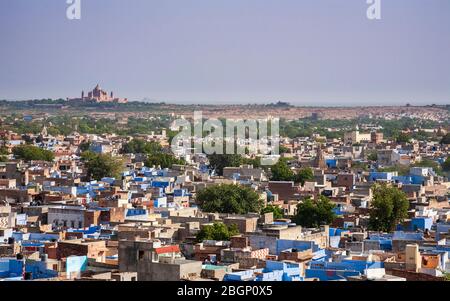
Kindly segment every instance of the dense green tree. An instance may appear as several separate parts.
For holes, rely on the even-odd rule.
[[[294,174],[293,172],[287,164],[286,160],[282,159],[279,159],[277,163],[271,167],[271,175],[270,179],[273,181],[293,181],[294,179]]]
[[[120,175],[123,169],[123,162],[118,158],[116,158],[108,154],[96,154],[92,152],[88,151],[83,153],[82,153],[81,157],[84,162],[86,170],[87,175],[90,180],[100,180],[104,177],[109,177],[120,178]]]
[[[213,154],[207,156],[209,161],[210,168],[216,171],[217,174],[221,176],[223,175],[223,169],[226,167],[239,167],[242,163],[242,159],[241,155],[235,154]]]
[[[438,162],[433,160],[427,159],[422,159],[421,161],[413,164],[410,166],[417,167],[430,167],[434,169],[439,169],[440,167]]]
[[[145,165],[149,167],[155,166],[159,166],[162,168],[172,168],[172,165],[177,164],[183,165],[187,163],[183,159],[178,159],[174,156],[170,154],[162,153],[159,154],[152,154],[148,156]]]
[[[155,118],[128,118],[127,124],[113,122],[109,119],[105,118],[97,118],[87,115],[81,117],[65,115],[57,115],[50,117],[44,121],[40,120],[26,121],[22,120],[23,115],[11,116],[8,119],[8,129],[21,134],[29,133],[38,134],[41,132],[44,122],[47,126],[47,130],[50,134],[55,135],[60,134],[67,135],[75,131],[85,134],[96,134],[115,133],[119,135],[125,135],[148,134],[152,132],[159,132],[164,128],[169,127],[173,117],[164,113]],[[130,105],[129,110],[134,111],[140,109],[139,106]],[[84,109],[91,106],[85,103],[80,109]],[[152,105],[148,105],[146,109],[152,109]],[[120,107],[122,112],[127,107]],[[92,106],[98,106],[98,104],[92,104]],[[112,110],[109,107],[103,109]]]
[[[355,170],[359,170],[368,171],[369,169],[369,168],[368,164],[361,161],[352,161],[351,164],[351,168]]]
[[[317,201],[312,200],[311,198],[307,198],[297,205],[297,214],[293,219],[295,223],[304,227],[312,228],[316,228],[322,225],[328,225],[332,223],[336,217],[336,215],[333,210],[335,206],[329,199],[324,196],[320,196]]]
[[[7,162],[7,156],[9,153],[7,146],[6,148],[7,143],[8,143],[6,138],[4,137],[3,136],[0,140],[0,162]]]
[[[406,195],[402,191],[395,187],[391,187],[385,184],[377,184],[372,188],[373,196],[371,203],[369,224],[369,228],[376,231],[390,232],[395,230],[396,226],[406,218],[409,205]]]
[[[279,147],[279,154],[281,154],[290,153],[291,151],[290,149],[281,145]]]
[[[167,133],[166,133],[169,144],[172,144],[173,139],[179,134],[179,131],[167,130]]]
[[[133,139],[133,140],[123,145],[121,151],[122,153],[131,154],[141,153],[152,154],[160,153],[162,150],[162,148],[160,144],[156,142],[147,142],[143,140],[139,139]]]
[[[80,143],[79,148],[81,152],[84,152],[89,150],[91,146],[91,142],[89,141],[84,142]]]
[[[278,219],[283,218],[283,211],[280,207],[272,205],[267,205],[266,207],[261,210],[261,214],[263,214],[271,212],[273,213],[273,217],[274,219]]]
[[[49,161],[53,161],[54,157],[54,153],[48,150],[45,150],[41,148],[31,145],[21,145],[13,148],[13,153],[15,158],[27,161],[36,160]]]
[[[258,168],[262,167],[261,164],[261,159],[258,157],[254,158],[242,158],[242,164],[252,165],[254,168]]]
[[[304,185],[305,182],[314,180],[314,174],[312,169],[310,168],[301,168],[294,176],[294,181],[297,183],[301,183],[301,185]]]
[[[440,143],[443,144],[450,144],[450,133],[448,133],[441,139]]]
[[[139,153],[148,155],[145,164],[150,167],[153,166],[161,166],[161,168],[171,168],[175,164],[187,164],[183,159],[178,159],[173,155],[168,153],[164,153],[162,147],[159,143],[155,142],[147,142],[141,139],[134,139],[128,143],[124,144],[121,150],[122,153],[130,154],[134,154]]]
[[[6,147],[2,146],[0,148],[0,155],[8,155],[8,149]]]
[[[375,152],[370,152],[367,157],[368,160],[373,161],[377,161],[378,159],[378,157],[377,152],[373,151]]]
[[[81,161],[86,162],[90,161],[88,160],[94,159],[97,155],[97,154],[93,152],[88,150],[89,151],[85,151],[81,153],[80,157]]]
[[[427,141],[432,139],[435,138],[436,135],[433,133],[428,133],[422,130],[417,131],[419,132],[415,132],[411,134],[411,137],[414,139],[421,141]]]
[[[4,138],[3,137],[0,141],[0,155],[8,155],[9,153],[8,149],[6,145],[8,144],[8,141]]]
[[[411,135],[410,135],[406,133],[402,133],[398,134],[398,135],[396,139],[397,143],[409,143],[411,139]]]
[[[335,131],[329,132],[331,131],[327,131],[326,130],[325,135],[327,138],[328,139],[343,139],[344,133],[344,131]]]
[[[206,240],[229,241],[232,236],[240,234],[238,228],[234,223],[228,226],[223,223],[217,222],[212,225],[204,225],[201,230],[197,233],[196,238],[197,242],[202,242]]]
[[[448,158],[442,163],[442,167],[443,171],[448,172],[450,172],[450,157],[446,157]]]
[[[257,193],[253,190],[247,187],[229,184],[222,184],[220,185],[215,185],[207,187],[197,192],[196,201],[202,210],[206,212],[230,213],[243,214],[251,212],[260,212],[262,205],[262,201]]]

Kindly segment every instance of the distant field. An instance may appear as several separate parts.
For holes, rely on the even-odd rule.
[[[113,113],[117,115],[147,115],[170,114],[190,116],[195,111],[202,111],[204,117],[227,118],[252,118],[281,117],[290,120],[314,116],[321,119],[352,119],[360,117],[378,118],[401,117],[413,117],[437,120],[444,120],[450,117],[449,111],[450,105],[444,106],[388,106],[352,107],[307,107],[293,106],[285,103],[264,105],[257,104],[239,105],[184,105],[157,103],[131,102],[127,104],[117,104],[109,103],[103,104],[70,102],[61,100],[37,100],[16,102],[0,101],[0,116],[6,116],[15,113],[34,115],[45,113],[52,115],[69,114],[67,115],[104,114]]]

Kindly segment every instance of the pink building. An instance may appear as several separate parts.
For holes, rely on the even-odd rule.
[[[77,99],[73,99],[71,100],[77,101],[81,100],[82,101],[89,101],[98,103],[107,102],[127,103],[128,102],[127,98],[115,98],[113,92],[110,92],[109,96],[108,93],[100,88],[100,87],[97,83],[97,86],[90,92],[89,92],[86,97],[84,91],[82,91],[81,98]]]

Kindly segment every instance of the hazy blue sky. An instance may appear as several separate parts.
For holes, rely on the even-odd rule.
[[[74,21],[66,19],[66,0],[0,0],[0,99],[54,98],[77,97],[81,90],[91,89],[98,83],[108,91],[113,89],[118,96],[140,101],[146,97],[154,100],[181,103],[246,103],[286,101],[299,105],[400,104],[450,103],[450,0],[382,0],[382,21],[371,21],[366,18],[367,0],[82,0],[82,19]]]

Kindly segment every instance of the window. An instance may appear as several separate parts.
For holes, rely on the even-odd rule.
[[[71,228],[75,228],[75,221],[71,221]]]
[[[141,250],[139,250],[138,253],[138,260],[143,260],[144,258],[144,256],[145,252]]]
[[[82,228],[82,223],[80,220],[78,223],[78,228]]]

